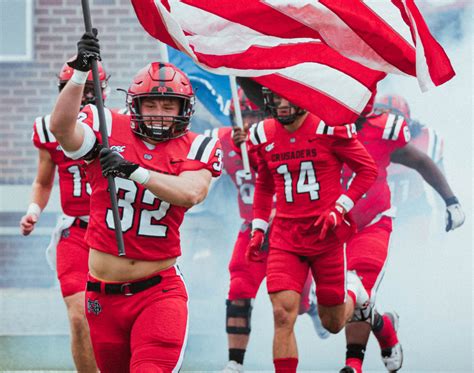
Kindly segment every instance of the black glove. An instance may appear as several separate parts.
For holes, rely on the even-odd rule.
[[[129,161],[125,159],[117,152],[108,148],[103,148],[100,152],[100,162],[102,169],[102,173],[104,177],[110,176],[123,178],[128,179],[133,172],[139,168],[139,165]]]
[[[69,66],[76,70],[86,72],[90,71],[92,67],[91,63],[92,59],[101,60],[100,53],[100,46],[96,37],[97,35],[97,29],[93,28],[92,32],[88,32],[84,33],[80,39],[77,44],[77,48],[78,52],[75,60],[67,63]]]

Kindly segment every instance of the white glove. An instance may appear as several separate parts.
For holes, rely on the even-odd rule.
[[[463,211],[459,202],[456,197],[451,197],[446,200],[446,232],[453,230],[459,227],[464,223],[465,219],[465,215]]]

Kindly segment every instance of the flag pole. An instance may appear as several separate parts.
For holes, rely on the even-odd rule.
[[[243,122],[240,104],[238,94],[237,86],[236,81],[236,77],[230,75],[229,78],[232,95],[233,104],[234,104],[236,124],[239,128],[243,130]],[[250,176],[251,174],[246,142],[243,142],[240,146],[241,151],[241,155],[243,163],[243,170],[246,176]]]
[[[102,143],[104,147],[109,148],[108,135],[104,111],[104,107],[102,95],[97,93],[102,91],[100,83],[97,59],[92,59],[92,71],[94,83],[94,90],[96,93],[96,103],[99,119],[99,129],[102,139]],[[110,195],[115,231],[115,235],[117,243],[119,257],[126,255],[122,232],[121,222],[119,214],[117,201],[115,180],[112,176],[108,176],[109,195]],[[86,32],[92,32],[92,25],[89,4],[88,0],[82,0],[82,6],[85,28]]]

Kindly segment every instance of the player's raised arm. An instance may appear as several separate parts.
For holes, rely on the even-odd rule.
[[[430,157],[418,149],[414,145],[408,144],[405,147],[398,149],[391,154],[391,161],[406,166],[415,170],[423,177],[425,181],[433,187],[443,199],[446,204],[446,231],[454,230],[462,225],[465,219],[465,215],[458,200],[455,196],[446,178],[441,171]]]
[[[94,33],[85,33],[81,38],[77,44],[78,52],[75,60],[67,63],[75,70],[72,76],[60,93],[52,113],[51,114],[50,130],[66,152],[73,153],[86,146],[94,147],[95,136],[91,130],[84,127],[88,127],[77,121],[77,116],[80,110],[84,88],[91,66],[91,59],[100,59],[100,48],[96,36],[97,34],[96,29]]]

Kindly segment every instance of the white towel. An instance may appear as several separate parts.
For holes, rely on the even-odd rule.
[[[59,216],[56,226],[52,232],[50,242],[47,248],[45,253],[46,259],[52,271],[56,271],[56,251],[57,245],[61,239],[62,231],[68,228],[74,223],[75,217],[68,216],[64,214]]]

